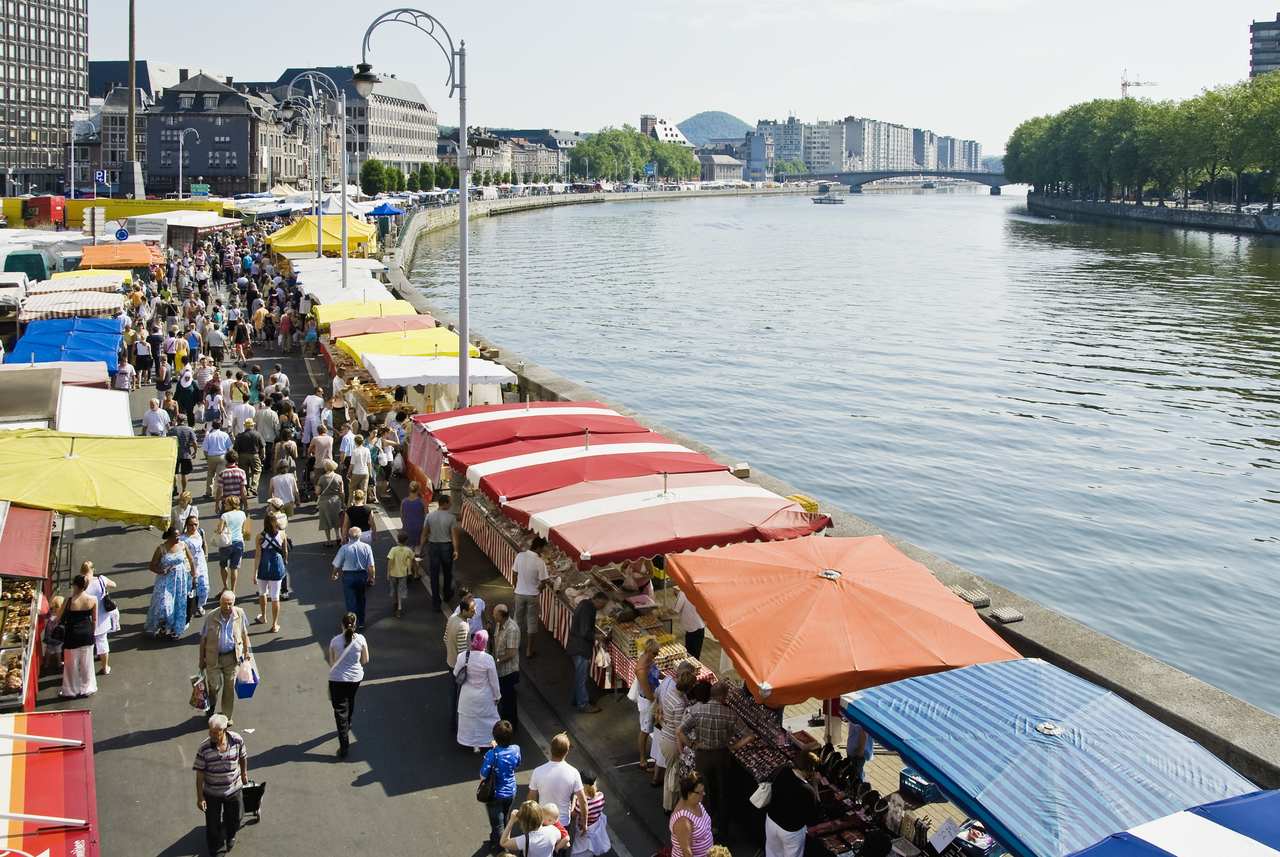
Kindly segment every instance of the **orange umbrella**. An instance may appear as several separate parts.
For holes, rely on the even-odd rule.
[[[756,697],[777,705],[794,704],[812,698],[827,699],[867,687],[964,666],[1021,657],[986,625],[973,608],[946,588],[926,568],[900,552],[882,536],[829,538],[815,536],[783,541],[738,544],[666,557],[668,573],[682,588]]]

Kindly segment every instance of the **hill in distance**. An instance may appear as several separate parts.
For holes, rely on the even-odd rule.
[[[703,111],[678,123],[678,129],[696,146],[706,145],[712,138],[740,138],[753,127],[737,117],[722,111]]]

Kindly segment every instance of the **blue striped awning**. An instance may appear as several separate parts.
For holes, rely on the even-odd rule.
[[[1018,857],[1064,857],[1114,834],[1194,806],[1256,791],[1256,787],[1198,744],[1153,719],[1113,693],[1040,660],[1028,659],[978,665],[891,683],[844,696],[844,711],[938,785],[966,811],[983,822],[999,841]]]
[[[1280,791],[1263,791],[1200,806],[1139,825],[1076,853],[1071,857],[1280,857]]]

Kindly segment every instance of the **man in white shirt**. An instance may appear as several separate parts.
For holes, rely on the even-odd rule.
[[[255,410],[253,406],[247,402],[240,402],[233,406],[230,411],[232,422],[232,426],[231,433],[233,437],[244,431],[246,421],[254,418]]]
[[[526,658],[534,657],[533,640],[539,626],[539,594],[549,581],[549,573],[540,553],[546,548],[546,540],[539,536],[535,536],[528,549],[519,553],[514,562],[513,571],[515,579],[515,620],[524,633],[526,644]]]
[[[542,803],[555,803],[560,811],[560,822],[567,827],[574,808],[579,808],[580,832],[586,832],[587,803],[580,772],[565,760],[571,745],[566,733],[559,733],[551,739],[549,750],[550,761],[533,770],[529,783],[528,799]]]
[[[126,359],[121,357],[114,380],[114,389],[124,391],[130,391],[135,388],[136,369],[128,363]]]
[[[290,390],[290,382],[288,376],[283,370],[280,364],[273,365],[272,374],[273,382],[278,390],[288,397]]]
[[[692,657],[699,659],[705,637],[705,624],[684,593],[679,591],[672,610],[678,615],[680,628],[684,633],[684,641],[686,649]]]
[[[143,434],[147,436],[157,436],[162,437],[166,435],[169,427],[170,419],[168,412],[160,408],[159,400],[153,398],[149,400],[148,411],[142,416]]]
[[[349,501],[354,502],[354,495],[357,490],[367,493],[371,468],[371,453],[364,443],[364,436],[355,434],[352,448],[348,455],[350,460],[349,485]],[[345,448],[345,436],[343,445]]]

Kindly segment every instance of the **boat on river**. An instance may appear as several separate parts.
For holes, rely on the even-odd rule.
[[[845,204],[845,198],[831,194],[811,197],[812,202],[816,204],[836,205]]]

